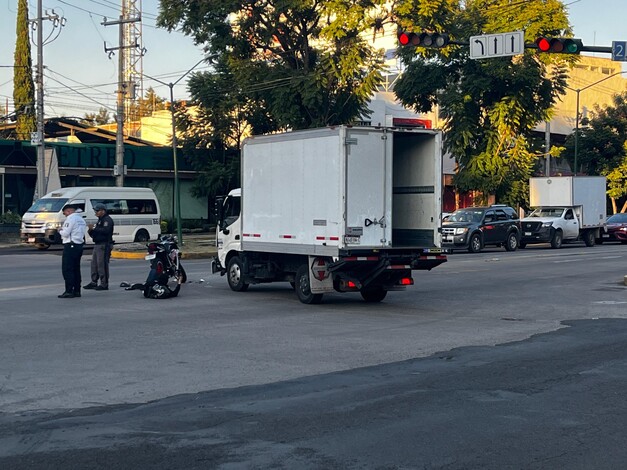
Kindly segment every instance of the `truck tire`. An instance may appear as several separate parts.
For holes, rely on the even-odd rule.
[[[247,290],[250,284],[244,282],[243,275],[243,264],[241,260],[238,256],[235,256],[229,260],[227,270],[227,280],[230,288],[234,291],[239,292],[243,292]]]
[[[302,264],[297,271],[295,281],[295,289],[299,300],[305,304],[317,304],[321,302],[323,294],[313,294],[310,289],[309,268],[307,264]]]
[[[506,243],[505,245],[506,251],[515,251],[518,247],[518,238],[515,232],[511,232],[507,237]]]
[[[375,287],[371,288],[366,288],[359,291],[363,299],[367,302],[375,303],[376,302],[380,302],[387,296],[387,291],[380,287]]]
[[[595,245],[595,234],[594,230],[586,230],[583,235],[584,242],[587,247],[591,247]]]
[[[476,233],[472,235],[469,241],[468,250],[471,253],[477,253],[481,251],[482,247],[481,236],[477,233]]]
[[[562,245],[563,237],[561,230],[556,230],[553,235],[552,239],[551,240],[551,247],[555,249],[559,249]]]

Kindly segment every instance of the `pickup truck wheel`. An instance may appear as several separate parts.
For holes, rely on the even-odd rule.
[[[563,238],[562,232],[560,230],[556,230],[552,238],[551,242],[551,246],[552,248],[557,249],[561,248],[562,244]]]
[[[387,291],[380,287],[376,287],[374,288],[366,288],[361,290],[360,293],[362,297],[366,302],[370,302],[374,303],[376,302],[380,302],[387,296]]]
[[[591,247],[595,245],[595,232],[592,230],[587,230],[584,234],[583,239],[584,237],[584,242],[587,247]]]
[[[508,236],[507,238],[506,245],[505,244],[506,251],[515,251],[518,247],[518,238],[516,234],[517,233],[511,232]]]
[[[39,250],[47,250],[50,246],[49,244],[43,243],[38,243],[34,246]]]
[[[309,268],[307,264],[302,264],[297,271],[295,281],[295,289],[299,300],[305,304],[317,304],[321,302],[323,294],[312,294],[310,289]]]
[[[481,251],[482,247],[481,239],[480,234],[476,233],[471,236],[469,243],[468,251],[471,253],[477,253]]]
[[[238,292],[242,292],[248,290],[249,284],[244,282],[242,273],[243,271],[243,265],[241,259],[237,256],[235,256],[229,260],[227,270],[227,280],[230,288],[234,291]]]

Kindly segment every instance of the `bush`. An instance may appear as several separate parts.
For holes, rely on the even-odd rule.
[[[0,214],[0,223],[13,224],[17,224],[21,223],[21,217],[18,213],[14,213],[9,210],[3,214]]]
[[[161,233],[165,234],[170,233],[169,228],[169,222],[166,220],[161,220],[160,224],[161,226]]]

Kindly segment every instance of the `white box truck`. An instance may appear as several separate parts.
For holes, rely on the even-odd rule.
[[[601,240],[602,234],[606,224],[606,178],[601,176],[569,176],[567,177],[539,177],[530,179],[530,205],[534,209],[532,213],[521,220],[522,235],[519,246],[523,249],[527,244],[538,243],[550,243],[553,248],[560,248],[564,242],[583,240],[586,246],[593,246],[597,240]]]
[[[292,283],[301,302],[308,304],[320,302],[324,293],[357,291],[367,302],[379,302],[392,290],[401,290],[413,283],[412,270],[429,270],[447,261],[440,242],[442,177],[441,132],[432,130],[337,126],[247,138],[243,145],[241,161],[241,186],[216,202],[218,223],[216,240],[218,253],[211,270],[226,275],[230,289],[243,292],[252,284],[280,281]]]

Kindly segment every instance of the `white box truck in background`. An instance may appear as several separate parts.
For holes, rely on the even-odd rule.
[[[539,177],[530,179],[530,206],[534,209],[532,213],[521,220],[522,232],[519,247],[524,248],[527,244],[538,243],[551,243],[552,248],[560,248],[563,242],[583,240],[586,246],[593,246],[597,240],[601,240],[602,234],[606,224],[606,207],[607,203],[606,188],[606,178],[601,176],[569,176],[565,177]]]
[[[390,290],[400,290],[413,283],[412,270],[429,270],[445,262],[446,257],[440,243],[442,178],[441,132],[432,130],[338,126],[247,138],[243,145],[241,161],[241,189],[234,190],[216,202],[218,221],[216,240],[218,251],[212,270],[226,276],[231,290],[244,291],[252,284],[280,281],[291,283],[302,303],[319,303],[326,292],[360,292],[365,301],[380,302]]]

